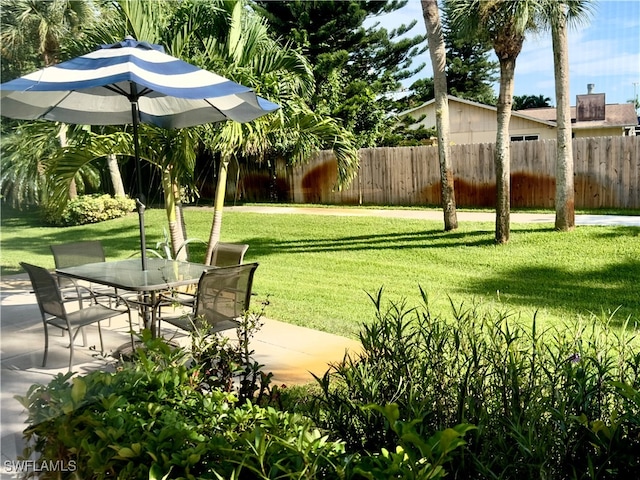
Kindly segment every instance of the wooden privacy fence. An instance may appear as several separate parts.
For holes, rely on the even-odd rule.
[[[349,186],[340,190],[334,188],[336,180],[336,159],[331,151],[320,152],[308,164],[292,167],[279,164],[270,172],[251,169],[241,172],[239,185],[228,185],[229,197],[253,201],[277,200],[299,203],[398,205],[440,205],[440,175],[437,146],[363,149],[359,151],[360,159],[359,172]],[[576,208],[640,208],[640,137],[620,137],[577,138],[573,140],[575,199]],[[511,142],[511,206],[554,208],[556,140]],[[451,151],[455,182],[456,204],[462,207],[491,207],[495,205],[494,144],[452,145]],[[264,198],[269,184],[271,188],[269,198]],[[235,173],[230,173],[229,178],[235,178]]]

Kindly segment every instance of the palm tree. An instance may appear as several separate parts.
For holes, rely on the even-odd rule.
[[[0,186],[3,197],[10,199],[14,206],[41,205],[53,212],[62,210],[69,199],[72,179],[80,192],[85,191],[86,186],[97,187],[100,183],[100,175],[96,167],[89,162],[95,158],[104,156],[104,150],[100,153],[88,142],[87,133],[82,127],[68,125],[45,121],[18,122],[10,133],[2,136],[2,171],[0,175]],[[65,147],[60,145],[60,129],[64,129],[67,139]],[[73,168],[65,169],[64,165],[70,163],[70,158],[73,164]]]
[[[180,229],[180,192],[193,186],[193,156],[196,142],[202,142],[210,151],[219,152],[226,161],[233,156],[251,156],[264,159],[269,155],[286,154],[295,161],[306,160],[316,150],[328,147],[334,149],[338,162],[339,181],[345,182],[354,176],[357,165],[357,152],[353,145],[353,140],[333,119],[317,115],[307,104],[314,86],[311,67],[300,54],[270,38],[265,24],[240,1],[190,2],[142,2],[121,0],[115,9],[102,12],[103,20],[85,40],[95,44],[121,40],[125,34],[133,34],[137,39],[162,44],[168,53],[252,88],[260,95],[281,105],[281,111],[245,125],[232,122],[162,133],[149,126],[140,126],[141,155],[161,169],[172,247],[174,255],[186,237],[184,225]],[[219,239],[225,186],[226,164],[223,160],[217,188],[215,210],[209,247],[211,251]],[[127,154],[126,148],[119,143],[111,153]],[[68,167],[73,168],[72,158],[68,156]],[[65,188],[64,182],[58,182],[57,187]],[[74,165],[82,165],[86,158]]]
[[[446,62],[446,53],[437,0],[421,0],[422,7],[427,33],[428,44],[434,75],[434,85],[436,116],[436,125],[438,136],[438,149],[440,168],[442,197],[441,198],[444,217],[445,231],[458,229],[455,199],[454,180],[451,163],[449,143],[449,113],[447,93]]]
[[[572,133],[569,90],[569,62],[567,26],[569,22],[579,22],[586,19],[590,13],[590,2],[586,0],[567,0],[563,1],[551,0],[547,3],[546,18],[551,27],[554,62],[554,69],[556,100],[557,108],[556,113],[557,135],[556,180],[555,205],[556,212],[555,223],[555,229],[561,231],[571,231],[575,226],[574,186],[572,140]]]
[[[43,67],[51,66],[59,61],[62,39],[77,35],[81,30],[90,26],[95,18],[95,10],[89,1],[54,0],[45,2],[37,2],[25,0],[14,0],[3,4],[2,20],[1,51],[3,55],[15,60],[19,64],[25,63],[23,57],[35,43]],[[67,126],[60,126],[58,132],[58,141],[61,147],[67,146]],[[69,197],[74,198],[77,194],[76,182],[82,182],[81,177],[70,178]],[[44,177],[32,177],[31,182],[38,181]],[[33,161],[40,162],[40,158],[32,158]],[[41,167],[36,166],[36,169],[42,171]]]
[[[133,155],[131,134],[110,128],[103,128],[103,133],[94,132],[87,126],[70,125],[68,129],[68,142],[63,148],[59,144],[46,155],[42,163],[46,173],[48,188],[48,200],[49,208],[56,211],[62,211],[69,198],[68,192],[71,187],[72,179],[82,179],[83,172],[90,172],[95,169],[95,161],[102,158],[106,159],[113,186],[117,195],[124,195],[122,184],[122,178],[115,158],[109,159],[118,155],[129,156]],[[37,122],[34,127],[41,129],[43,134],[50,128],[60,126],[52,122]],[[27,138],[24,134],[16,131],[16,137]],[[99,183],[99,174],[93,186],[97,187]],[[116,165],[109,165],[109,161],[116,162]]]
[[[47,196],[47,177],[42,159],[59,149],[59,145],[56,141],[57,127],[52,123],[39,122],[31,123],[18,123],[10,134],[2,136],[0,140],[2,148],[2,168],[0,174],[0,186],[3,199],[9,199],[14,207],[21,207],[25,205],[39,205]]]
[[[12,55],[24,51],[22,47],[36,43],[44,67],[58,63],[61,47],[61,39],[77,34],[80,30],[88,27],[95,20],[95,10],[90,1],[84,1],[54,0],[43,2],[24,0],[14,0],[3,3],[2,53]]]
[[[512,108],[516,60],[522,48],[526,33],[536,29],[539,24],[543,6],[541,0],[449,0],[452,24],[471,39],[488,40],[492,45],[500,64],[500,82],[497,106],[497,127],[495,156],[496,182],[497,186],[495,239],[497,243],[507,243],[510,235],[510,145],[509,126]]]
[[[542,108],[551,107],[551,99],[542,95],[524,95],[520,96],[514,96],[513,101],[513,110],[520,110],[532,108]]]
[[[331,118],[317,114],[308,106],[313,94],[314,82],[311,66],[299,53],[288,47],[280,45],[269,36],[266,21],[246,8],[243,0],[214,3],[223,12],[223,22],[212,22],[210,14],[201,19],[197,42],[191,45],[203,60],[202,67],[215,71],[238,83],[252,87],[259,94],[281,105],[281,109],[276,113],[247,124],[229,122],[210,128],[210,134],[205,137],[207,149],[221,152],[220,171],[218,177],[212,226],[205,261],[210,262],[215,247],[220,237],[228,161],[234,156],[269,158],[285,156],[295,162],[306,161],[314,151],[324,148],[332,148],[337,159],[339,185],[345,184],[354,177],[357,166],[357,153],[352,136]],[[198,23],[198,16],[192,14],[189,18]]]

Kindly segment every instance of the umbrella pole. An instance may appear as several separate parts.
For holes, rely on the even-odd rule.
[[[131,102],[133,129],[134,145],[135,160],[137,176],[138,190],[138,194],[136,200],[137,209],[139,218],[139,225],[140,243],[142,263],[142,270],[147,271],[146,244],[144,215],[145,207],[144,200],[144,195],[142,192],[142,186],[141,165],[139,149],[138,128],[138,120],[139,120],[137,99],[133,98]],[[136,96],[135,85],[132,85],[132,96]]]

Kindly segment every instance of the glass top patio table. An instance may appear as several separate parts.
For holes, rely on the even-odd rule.
[[[136,303],[142,304],[145,327],[150,329],[153,336],[159,335],[157,320],[156,303],[158,298],[158,294],[176,287],[197,284],[203,272],[216,267],[208,265],[155,258],[147,259],[147,270],[142,271],[142,266],[139,258],[124,260],[92,263],[76,266],[56,269],[56,273],[63,276],[98,284],[114,287],[118,289],[139,293],[139,299]]]
[[[180,286],[196,284],[203,272],[215,267],[201,264],[153,258],[147,260],[147,270],[143,271],[139,257],[133,259],[85,264],[79,266],[60,268],[55,271],[60,275],[95,283],[110,286],[120,289],[129,291],[153,293]]]

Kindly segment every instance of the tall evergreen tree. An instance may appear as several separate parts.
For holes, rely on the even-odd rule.
[[[315,95],[313,100],[316,110],[339,119],[343,125],[355,134],[360,147],[375,146],[385,131],[388,122],[386,115],[391,107],[391,100],[386,100],[385,94],[397,90],[402,80],[411,76],[423,66],[411,70],[413,57],[422,51],[424,36],[397,39],[412,28],[416,22],[390,32],[378,25],[365,29],[363,25],[365,19],[400,8],[407,1],[301,1],[266,1],[260,0],[253,3],[255,9],[268,20],[271,29],[303,52],[313,67],[315,79]]]

